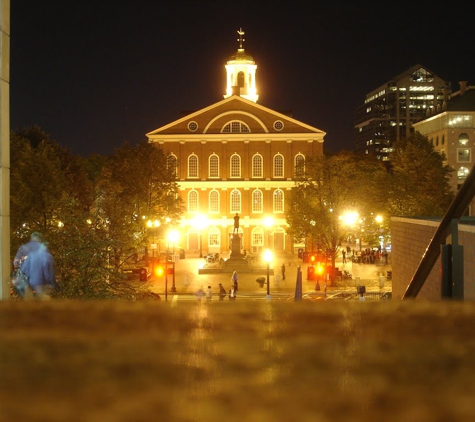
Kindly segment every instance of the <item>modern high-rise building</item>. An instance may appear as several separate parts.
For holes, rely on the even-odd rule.
[[[423,66],[417,64],[398,75],[379,87],[367,94],[364,103],[356,110],[355,135],[355,151],[362,153],[375,155],[378,159],[386,161],[394,143],[400,139],[409,136],[413,129],[413,124],[426,116],[431,115],[434,111],[441,110],[450,92],[450,84]]]
[[[475,144],[475,86],[468,86],[466,81],[461,81],[459,90],[450,94],[449,98],[440,109],[432,110],[431,114],[425,118],[413,124],[414,130],[419,132],[428,138],[436,150],[445,155],[447,164],[454,169],[451,182],[453,191],[457,192],[475,163],[473,155]],[[467,211],[467,215],[475,215],[475,205],[473,201],[471,205]]]
[[[169,165],[174,166],[181,196],[185,204],[185,212],[179,228],[180,233],[179,246],[189,254],[224,253],[229,251],[234,233],[234,217],[239,217],[239,233],[241,251],[257,254],[267,247],[275,251],[291,252],[303,246],[287,235],[286,211],[289,206],[289,196],[299,169],[307,156],[323,154],[323,140],[325,132],[295,119],[287,112],[276,111],[258,104],[257,66],[252,56],[243,48],[244,32],[240,29],[237,52],[230,57],[225,66],[226,76],[224,99],[199,110],[188,114],[146,134],[148,140],[164,150],[169,156]]]

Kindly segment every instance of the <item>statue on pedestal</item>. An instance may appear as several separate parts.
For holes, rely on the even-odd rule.
[[[236,215],[234,217],[234,229],[233,234],[235,233],[239,233],[239,222],[240,218],[237,212]]]

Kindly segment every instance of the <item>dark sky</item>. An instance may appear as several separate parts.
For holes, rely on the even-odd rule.
[[[419,63],[458,88],[458,81],[466,80],[475,85],[475,7],[468,1],[453,1],[443,10],[426,2],[418,2],[274,1],[195,1],[105,0],[61,1],[11,0],[11,131],[38,125],[55,140],[78,154],[86,156],[92,153],[109,154],[125,142],[136,143],[146,138],[145,134],[178,118],[180,110],[198,110],[223,99],[225,88],[225,63],[238,47],[238,28],[243,27],[246,52],[252,55],[258,67],[256,77],[260,104],[275,110],[292,110],[294,118],[326,132],[324,148],[333,151],[353,148],[354,109],[364,101],[365,94],[412,66]]]

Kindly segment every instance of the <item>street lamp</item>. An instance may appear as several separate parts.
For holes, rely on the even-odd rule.
[[[273,256],[272,252],[268,249],[264,252],[263,258],[267,265],[267,299],[271,299],[270,292],[270,262],[272,261],[273,257]]]
[[[202,233],[204,229],[208,226],[208,220],[206,216],[204,215],[199,215],[194,218],[194,224],[199,230],[199,257],[201,258],[203,257],[202,250]]]
[[[173,253],[172,257],[173,269],[173,275],[171,292],[176,292],[175,281],[175,248],[177,241],[178,243],[179,236],[179,232],[176,230],[172,230],[168,232],[168,236],[167,236],[169,243],[170,241],[173,245]],[[168,262],[168,255],[167,253],[167,259],[166,259]]]

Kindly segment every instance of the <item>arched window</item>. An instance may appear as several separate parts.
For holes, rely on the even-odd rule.
[[[238,73],[237,78],[237,86],[240,87],[244,87],[244,71],[243,73],[242,71]]]
[[[188,177],[191,178],[197,178],[198,176],[198,159],[197,155],[193,154],[191,154],[188,158]]]
[[[190,213],[194,213],[198,212],[199,208],[199,199],[198,192],[194,189],[189,191],[188,196],[188,212]]]
[[[274,173],[274,177],[284,177],[284,156],[279,153],[274,156],[274,167],[273,171]]]
[[[263,195],[261,190],[257,189],[253,191],[252,196],[252,212],[257,213],[262,213],[263,209]]]
[[[223,133],[249,133],[250,131],[248,125],[243,122],[239,121],[230,121],[232,122],[228,122],[225,126],[224,125],[221,131]]]
[[[235,153],[231,156],[230,161],[230,177],[234,178],[239,177],[241,177],[241,159],[239,155]]]
[[[284,212],[284,193],[281,189],[277,189],[274,191],[273,200],[273,209],[275,213],[280,213]]]
[[[305,157],[301,154],[300,153],[296,155],[294,160],[295,174],[296,177],[303,177],[305,174]]]
[[[231,192],[230,200],[230,204],[231,212],[234,213],[240,213],[241,211],[241,194],[239,190],[235,189]]]
[[[177,157],[173,154],[169,154],[167,158],[167,168],[171,170],[175,177],[178,177],[178,162]]]
[[[209,177],[212,178],[218,178],[219,176],[219,159],[218,155],[214,154],[212,154],[209,158]]]
[[[258,154],[255,154],[252,158],[252,177],[257,178],[262,178],[263,176],[263,159],[262,155]]]
[[[212,213],[219,213],[219,192],[214,189],[210,191],[209,196],[209,212]]]

